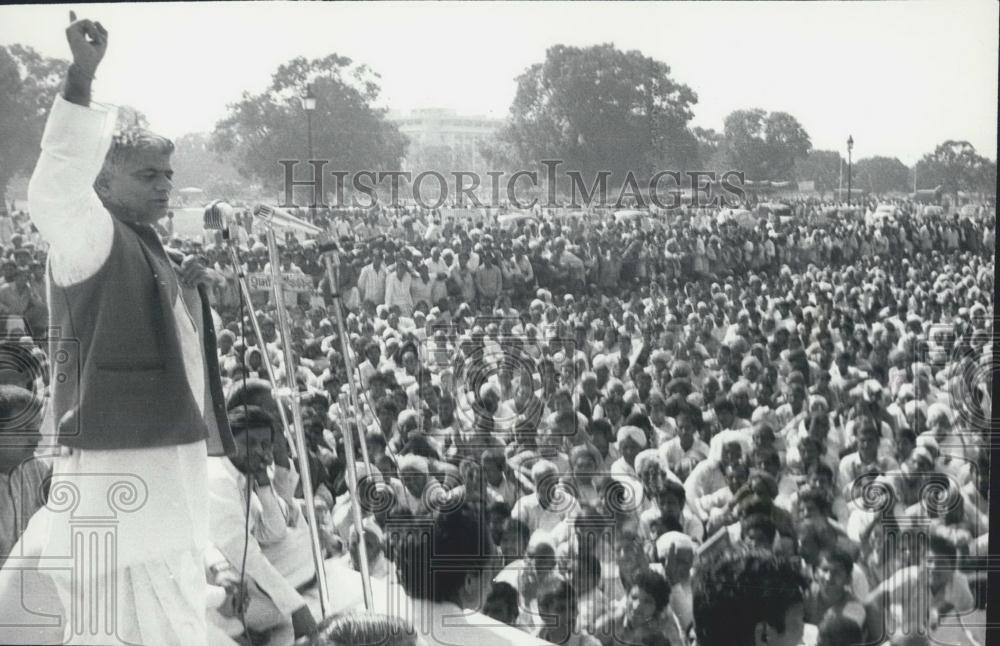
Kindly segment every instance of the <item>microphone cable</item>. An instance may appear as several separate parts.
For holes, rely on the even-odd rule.
[[[246,565],[249,541],[252,486],[251,477],[245,473],[246,482],[244,524],[244,544],[240,567],[238,615],[246,638],[250,638],[246,621],[246,614],[247,600],[243,595],[250,596],[245,590],[246,582]],[[243,291],[239,286],[239,281],[244,274],[242,261],[236,241],[232,240],[230,234],[230,227],[221,222],[224,242],[228,245],[232,244],[233,254],[237,263],[232,269],[236,273],[237,289],[239,296],[239,318],[241,341],[245,342],[247,332],[246,327],[245,309],[247,305]],[[247,367],[244,362],[245,358],[240,361],[243,366],[241,378],[243,388],[242,406],[245,417],[247,411],[246,393],[247,389]],[[244,433],[244,444],[246,455],[250,453],[249,428]],[[215,201],[210,208],[214,215],[217,215],[217,206],[220,201]]]
[[[248,549],[250,529],[249,524],[251,509],[252,484],[250,475],[245,474],[246,483],[244,525],[244,544],[240,568],[239,595],[250,594],[245,592],[246,580],[246,564]],[[240,298],[239,310],[241,338],[245,344],[246,330],[245,309],[246,305],[243,290],[239,288]],[[246,622],[246,599],[241,598],[238,606],[240,619],[245,637],[249,640],[248,628]],[[247,410],[246,394],[247,388],[247,368],[244,364],[242,372],[243,395],[242,400],[243,411],[245,417]],[[240,265],[233,268],[237,273],[237,282],[242,272],[242,260],[239,256],[238,248],[233,252]],[[250,449],[249,440],[249,428],[244,431],[244,443],[246,455],[249,456]],[[228,240],[228,229],[223,235]]]

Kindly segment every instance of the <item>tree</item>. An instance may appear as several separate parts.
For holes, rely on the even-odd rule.
[[[37,161],[40,143],[46,117],[61,86],[68,64],[65,60],[44,57],[32,49],[21,45],[13,45],[5,47],[0,46],[0,143],[0,204],[6,205],[6,189],[10,180],[18,174],[30,172]]]
[[[767,113],[762,109],[736,110],[726,117],[724,125],[724,139],[725,161],[732,169],[743,171],[749,180],[788,180],[792,173],[796,160],[804,157],[812,147],[807,133],[792,115],[782,112]]]
[[[919,187],[930,188],[941,186],[944,192],[954,195],[959,191],[975,191],[990,192],[995,191],[996,166],[994,162],[978,154],[973,145],[966,141],[948,140],[938,145],[933,152],[925,155],[915,166],[915,170]]]
[[[766,155],[766,146],[763,135],[766,112],[759,109],[733,111],[724,120],[724,139],[723,146],[725,163],[735,170],[744,172],[747,179],[756,181],[768,178],[765,159]]]
[[[796,159],[804,157],[811,148],[811,142],[809,136],[804,129],[792,115],[784,112],[773,112],[768,115],[765,125],[765,140],[767,155],[768,171],[772,180],[788,180],[793,170]]]
[[[978,189],[985,194],[996,194],[997,178],[997,164],[995,160],[985,159],[980,167],[976,182],[980,188]]]
[[[884,194],[890,191],[908,191],[910,185],[911,177],[909,168],[896,158],[876,156],[859,160],[854,166],[853,175],[853,181],[873,194]]]
[[[193,186],[205,189],[207,197],[214,199],[235,198],[245,191],[232,190],[247,182],[241,180],[238,172],[233,165],[220,159],[211,148],[211,136],[206,133],[189,133],[180,137],[174,142],[175,150],[172,156],[172,165],[174,172],[174,185],[179,188]]]
[[[510,142],[512,137],[504,128],[509,128],[509,124],[496,133],[479,143],[478,152],[491,170],[512,173],[520,167],[519,156],[518,152]]]
[[[711,128],[694,127],[692,133],[697,143],[698,150],[697,155],[698,163],[701,169],[721,173],[729,169],[725,168],[724,148],[725,136]]]
[[[841,166],[843,162],[839,152],[826,150],[811,150],[806,156],[796,160],[793,176],[798,181],[812,181],[822,200],[826,193],[837,188],[840,180]]]
[[[609,171],[613,181],[621,182],[630,170],[638,178],[649,178],[659,167],[682,168],[696,161],[698,143],[687,127],[696,95],[690,88],[671,79],[669,66],[635,51],[622,52],[609,43],[585,48],[556,45],[547,50],[545,60],[530,67],[517,78],[517,92],[511,107],[509,124],[500,133],[501,139],[510,145],[523,167],[537,168],[541,160],[563,160],[562,171],[579,171],[588,181],[600,171]]]
[[[212,134],[212,149],[231,159],[242,176],[254,179],[272,189],[281,188],[285,173],[278,160],[305,160],[308,151],[307,116],[300,102],[310,83],[317,107],[311,114],[312,126],[313,158],[328,161],[324,171],[397,171],[406,149],[406,139],[394,124],[387,120],[385,110],[373,106],[379,95],[378,75],[364,65],[356,65],[348,58],[332,54],[324,58],[309,60],[299,57],[279,67],[272,77],[271,85],[263,92],[255,95],[245,92],[240,100],[228,106],[229,114],[217,124]],[[311,173],[300,166],[296,169],[296,178],[310,177]]]

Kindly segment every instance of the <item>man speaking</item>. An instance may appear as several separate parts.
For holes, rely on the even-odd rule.
[[[72,556],[76,572],[51,570],[62,605],[69,643],[206,644],[204,550],[208,542],[207,455],[224,455],[234,448],[222,402],[211,317],[202,286],[205,270],[191,257],[179,265],[166,254],[152,225],[167,214],[172,178],[170,141],[140,129],[115,133],[116,109],[91,104],[91,84],[108,45],[108,31],[98,22],[77,19],[72,12],[66,34],[73,56],[61,96],[56,98],[43,135],[40,157],[28,187],[31,219],[50,246],[48,292],[52,326],[59,329],[58,338],[50,338],[50,356],[68,352],[64,379],[53,378],[52,411],[63,453],[53,468],[52,492],[65,485],[79,493],[73,518],[108,516],[108,508],[122,503],[112,497],[116,479],[132,483],[130,509],[114,515],[117,533],[108,577],[85,567],[95,559],[109,558],[100,541],[72,541],[66,515],[44,508],[33,519],[25,536],[40,537],[42,558]],[[94,634],[80,626],[93,619],[95,610],[112,621]]]

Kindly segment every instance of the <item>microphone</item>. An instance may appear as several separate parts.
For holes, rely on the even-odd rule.
[[[323,256],[322,261],[325,268],[333,297],[339,299],[338,278],[338,272],[340,263],[338,247],[332,235],[320,228],[292,215],[283,209],[259,203],[253,210],[254,216],[262,220],[267,226],[276,227],[284,227],[310,235],[317,235],[317,248]]]
[[[220,230],[223,234],[223,240],[225,244],[230,245],[238,243],[239,237],[233,233],[239,225],[236,220],[236,212],[233,206],[223,200],[215,200],[209,206],[205,208],[203,219],[203,228],[206,230]]]
[[[253,208],[253,215],[261,220],[267,225],[273,227],[282,227],[291,229],[309,235],[318,235],[323,231],[320,228],[303,220],[280,208],[263,204],[259,204]]]
[[[204,229],[209,230],[221,230],[225,233],[228,233],[228,228],[232,224],[234,217],[233,207],[223,200],[217,200],[212,202],[209,206],[205,208],[203,219]]]

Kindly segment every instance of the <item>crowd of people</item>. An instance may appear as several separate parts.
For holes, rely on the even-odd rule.
[[[1,272],[3,281],[0,285],[0,316],[3,320],[5,333],[12,334],[20,329],[23,336],[30,330],[37,330],[41,339],[48,322],[45,285],[46,246],[23,211],[8,211],[4,206],[0,211],[0,248],[3,254]]]
[[[900,202],[890,218],[836,217],[821,227],[801,217],[762,219],[749,226],[721,223],[702,209],[637,220],[545,213],[506,224],[494,216],[462,221],[427,212],[319,213],[312,217],[340,243],[338,284],[328,281],[314,242],[289,235],[280,241],[281,272],[311,277],[312,290],[286,290],[292,345],[324,555],[358,571],[362,539],[375,586],[400,586],[408,596],[467,607],[551,643],[717,645],[744,643],[795,644],[926,643],[935,628],[986,604],[973,558],[985,554],[988,524],[988,455],[994,220],[954,215],[923,217],[912,203]],[[218,331],[218,358],[237,455],[210,459],[209,478],[213,554],[207,570],[220,595],[209,612],[216,629],[234,639],[279,644],[306,634],[315,611],[314,578],[299,477],[285,435],[272,377],[284,384],[286,367],[271,292],[255,288],[245,304],[222,232],[207,230],[202,240],[185,239],[160,229],[166,247],[207,265]],[[7,331],[23,347],[44,339],[44,246],[28,241],[29,228],[6,234],[0,307],[26,327]],[[235,244],[246,274],[269,270],[265,238],[244,218]],[[409,529],[430,521],[435,547],[465,558],[458,570],[425,580],[435,558]],[[342,307],[361,410],[343,404],[348,378],[334,307]],[[346,461],[358,461],[364,537],[353,527]],[[358,433],[367,452],[346,455],[342,433]],[[924,593],[932,600],[919,616],[908,595]],[[261,339],[252,330],[249,308],[259,315]],[[248,594],[237,590],[241,572],[251,583]],[[9,552],[17,531],[0,542]]]
[[[995,214],[984,208],[927,208],[907,200],[846,206],[807,200],[737,209],[468,211],[415,209],[321,210],[304,214],[325,236],[268,238],[247,211],[217,201],[207,206],[202,239],[179,237],[170,211],[174,144],[91,97],[109,39],[103,24],[70,11],[65,33],[72,59],[49,113],[28,187],[28,212],[0,216],[3,267],[0,295],[0,642],[236,645],[379,644],[766,646],[925,645],[948,636],[979,646],[966,620],[985,605]]]

